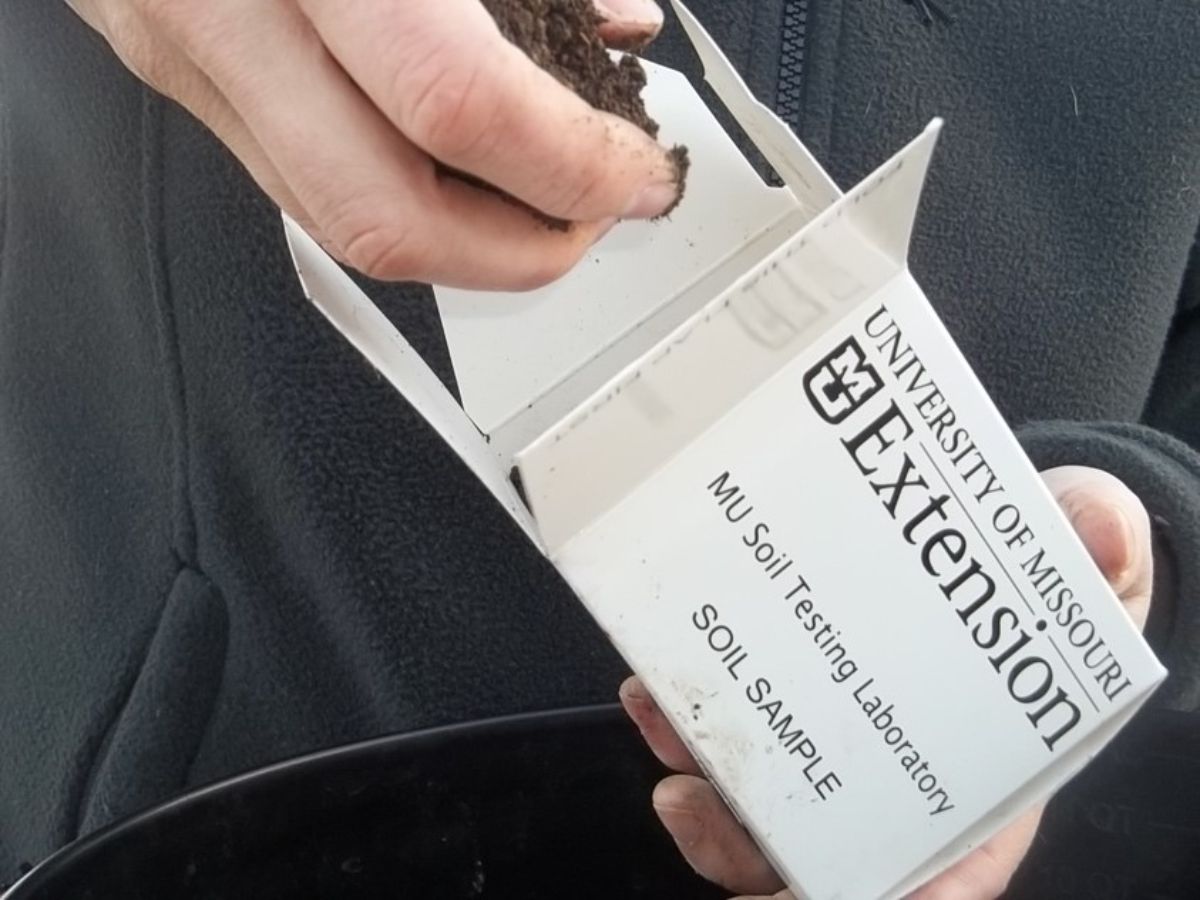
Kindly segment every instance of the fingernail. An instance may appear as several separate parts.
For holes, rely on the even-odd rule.
[[[1085,541],[1098,567],[1113,587],[1118,588],[1132,569],[1134,562],[1135,535],[1132,523],[1122,507],[1112,503],[1092,502],[1082,504],[1071,516],[1072,525]]]
[[[663,10],[652,0],[596,0],[596,6],[602,15],[613,21],[654,26],[661,26],[664,21]]]
[[[654,702],[637,680],[631,679],[621,686],[619,693],[620,699],[627,712],[636,719],[643,717],[655,708]]]
[[[699,817],[690,811],[674,807],[656,805],[655,809],[677,843],[684,848],[690,848],[699,842],[703,834],[703,824]]]
[[[660,182],[651,185],[642,190],[634,199],[626,211],[623,217],[628,218],[649,219],[663,215],[675,204],[678,193],[678,185],[670,182]]]

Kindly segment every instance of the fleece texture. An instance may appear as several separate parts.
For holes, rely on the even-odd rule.
[[[182,110],[140,86],[62,3],[7,0],[0,14],[0,884],[73,837],[194,785],[304,751],[421,726],[612,699],[624,669],[565,587],[420,419],[301,298],[274,210],[224,149]],[[987,386],[1040,464],[1081,463],[1108,467],[1141,493],[1155,521],[1161,574],[1152,634],[1174,676],[1157,702],[1186,708],[1200,701],[1196,660],[1200,466],[1193,448],[1200,439],[1200,294],[1185,274],[1200,218],[1200,25],[1192,0],[1141,3],[939,0],[955,18],[927,27],[914,3],[766,0],[693,2],[763,99],[776,104],[843,185],[851,185],[940,114],[949,122],[913,247],[916,272]],[[453,376],[429,292],[423,286],[368,286],[449,384]],[[676,23],[670,23],[656,56],[697,75]]]

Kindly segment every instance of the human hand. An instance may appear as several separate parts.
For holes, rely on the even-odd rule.
[[[638,678],[629,678],[620,689],[622,703],[658,759],[678,773],[660,782],[652,797],[657,812],[689,863],[703,876],[735,892],[758,897],[773,895],[776,900],[795,900],[749,836],[736,821]],[[1137,497],[1116,478],[1099,470],[1082,467],[1064,467],[1043,472],[1043,478],[1136,626],[1143,629],[1149,610],[1152,585],[1152,559],[1149,517]],[[1040,806],[1027,813],[910,896],[908,900],[992,900],[1001,894],[1031,845],[1043,811]]]
[[[360,0],[350,3],[310,0],[68,0],[81,16],[102,34],[133,73],[189,110],[228,146],[267,194],[338,258],[374,278],[424,281],[471,288],[521,290],[542,285],[565,273],[618,218],[651,218],[669,209],[677,194],[675,167],[664,149],[632,123],[593,109],[503,38],[479,0]],[[643,43],[658,33],[663,15],[653,0],[594,0],[604,20],[600,33],[613,45]],[[444,173],[447,168],[472,175],[550,217],[578,223],[566,231],[549,228],[517,204]]]

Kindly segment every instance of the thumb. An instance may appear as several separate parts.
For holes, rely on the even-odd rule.
[[[1144,628],[1149,609],[1153,578],[1153,565],[1150,523],[1145,507],[1133,492],[1115,476],[1097,469],[1079,466],[1067,466],[1043,472],[1043,479],[1066,515],[1095,562],[1139,628]]]

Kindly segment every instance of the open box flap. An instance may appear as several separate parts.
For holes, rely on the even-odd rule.
[[[680,0],[672,0],[672,5],[704,67],[705,79],[758,149],[787,185],[810,219],[835,202],[841,195],[839,188],[790,128],[769,108],[756,99],[736,69],[696,18]]]
[[[346,273],[322,249],[306,232],[285,213],[283,218],[288,246],[305,294],[333,325],[406,399],[438,433],[504,507],[535,544],[541,546],[535,524],[508,477],[509,465],[490,446],[437,376],[401,334]]]
[[[847,195],[665,337],[657,346],[602,385],[594,394],[517,456],[526,493],[551,558],[574,535],[613,507],[743,399],[783,369],[833,323],[876,294],[907,269],[907,251],[924,181],[942,124],[936,119],[920,136]]]
[[[674,303],[689,287],[742,251],[748,241],[790,216],[796,219],[792,232],[804,223],[791,192],[765,184],[682,73],[644,62],[648,81],[642,95],[650,114],[660,123],[662,144],[687,146],[691,161],[686,197],[668,219],[655,222],[630,221],[619,224],[566,276],[543,289],[519,293],[470,291],[437,287],[435,292],[464,408],[481,430],[493,435],[508,421],[530,414],[540,422],[522,429],[539,434],[563,413],[536,408],[543,397],[607,350],[617,346],[657,311]],[[580,386],[566,402],[567,408],[583,399],[634,357],[611,359],[598,380]],[[736,266],[733,278],[749,264]]]

